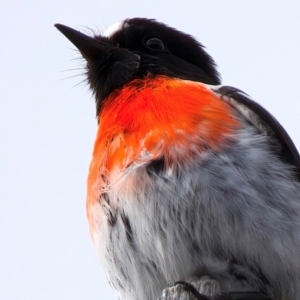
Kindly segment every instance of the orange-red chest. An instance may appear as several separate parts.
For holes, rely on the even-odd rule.
[[[151,77],[144,79],[138,79],[131,82],[118,91],[114,92],[106,99],[102,110],[99,116],[99,125],[95,142],[93,156],[90,167],[88,181],[87,207],[90,224],[92,226],[94,216],[90,211],[94,203],[98,201],[99,197],[107,183],[107,178],[123,171],[133,163],[150,161],[163,156],[167,164],[171,164],[179,160],[183,160],[196,153],[201,153],[201,149],[209,147],[217,151],[224,145],[228,136],[239,127],[239,123],[234,117],[234,113],[232,108],[204,85],[198,83],[163,77]]]

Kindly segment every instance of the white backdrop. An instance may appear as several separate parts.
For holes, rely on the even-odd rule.
[[[94,103],[86,86],[73,86],[83,80],[82,76],[62,80],[67,77],[81,74],[82,70],[64,71],[80,67],[80,60],[71,60],[79,55],[69,41],[52,26],[57,22],[79,29],[85,26],[102,31],[115,22],[130,17],[145,17],[154,18],[195,36],[205,45],[218,64],[224,83],[243,89],[272,113],[283,125],[300,149],[299,107],[300,67],[300,1],[251,0],[213,1],[164,1],[160,0],[142,1],[111,0],[107,1],[68,1],[32,1],[0,0],[0,7],[0,77],[0,136],[1,140],[0,155],[0,298],[6,300],[62,300],[101,299],[116,300],[116,296],[108,284],[90,240],[85,215],[86,178],[96,127]]]

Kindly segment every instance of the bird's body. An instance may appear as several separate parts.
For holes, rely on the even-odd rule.
[[[169,67],[169,63],[175,61],[165,50],[174,54],[173,44],[163,39],[171,28],[163,27],[154,37],[147,26],[160,24],[152,20],[132,19],[105,38],[96,37],[81,44],[63,27],[58,28],[70,38],[88,60],[88,75],[91,86],[96,95],[98,120],[99,124],[88,180],[87,213],[92,237],[110,281],[121,300],[158,299],[162,290],[177,281],[207,275],[219,281],[223,292],[234,292],[251,291],[265,293],[277,299],[300,300],[300,192],[299,171],[300,161],[297,150],[284,130],[270,114],[237,89],[219,86],[218,74],[212,71],[213,62],[203,53],[204,66],[190,58],[181,57],[177,68]],[[94,64],[97,46],[107,53],[98,65]],[[151,49],[143,48],[134,41],[136,35],[140,36]],[[110,43],[115,46],[112,50],[103,50]],[[190,78],[184,70],[185,65],[191,72]],[[126,52],[119,53],[126,45]]]

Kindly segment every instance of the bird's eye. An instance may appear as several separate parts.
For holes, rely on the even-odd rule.
[[[162,40],[156,37],[151,37],[153,38],[146,39],[145,44],[148,48],[155,50],[165,50],[165,46]]]

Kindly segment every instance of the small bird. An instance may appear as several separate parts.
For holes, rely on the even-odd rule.
[[[88,83],[95,97],[98,125],[87,185],[87,214],[92,238],[108,277],[120,300],[137,300],[172,299],[162,295],[162,291],[177,282],[193,293],[197,299],[271,299],[300,300],[300,160],[298,151],[286,131],[271,114],[242,91],[231,86],[222,86],[214,61],[199,42],[191,36],[152,19],[133,18],[122,21],[111,27],[102,35],[89,36],[61,24],[55,25],[78,49],[86,61],[86,74]],[[210,296],[193,291],[192,280],[206,276],[219,283],[220,292]]]

